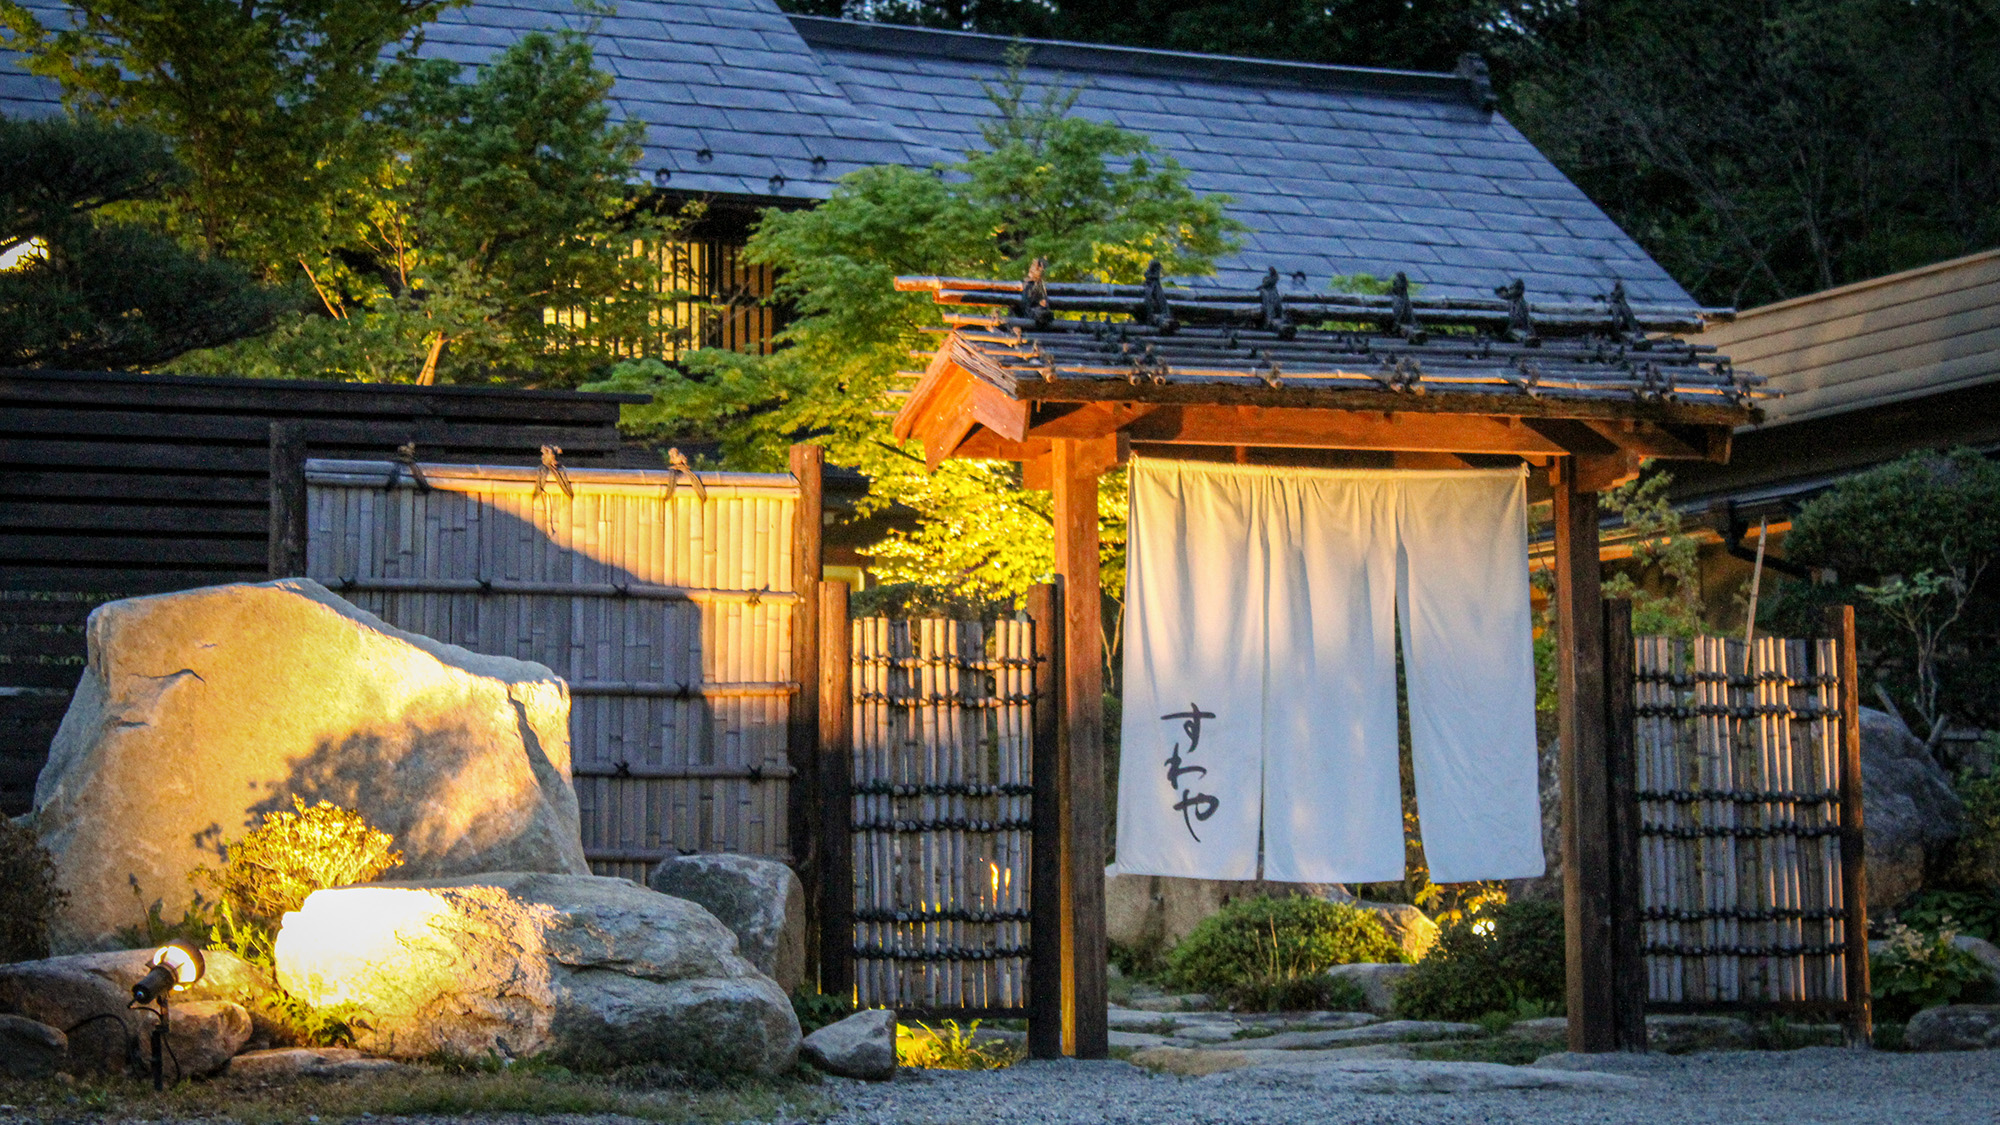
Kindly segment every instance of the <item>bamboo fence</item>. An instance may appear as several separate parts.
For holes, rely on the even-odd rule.
[[[728,851],[788,858],[787,714],[796,683],[791,663],[794,571],[789,549],[797,486],[789,475],[704,474],[698,491],[683,472],[569,469],[558,482],[532,468],[420,465],[421,484],[405,466],[385,462],[315,461],[308,463],[307,575],[399,628],[484,653],[541,662],[567,681],[571,694],[571,758],[586,854],[597,873],[644,879],[652,865],[672,854]]]
[[[1684,640],[1646,636],[1636,638],[1634,708],[1643,940],[1649,1007],[1838,1007],[1848,1004],[1845,960],[1848,953],[1840,848],[1842,784],[1843,779],[1836,641],[1760,637],[1751,644],[1715,636]]]
[[[857,1004],[945,1014],[1026,1010],[1027,978],[1034,651],[1032,623],[1024,620],[977,622],[864,618],[852,621],[853,749],[851,831],[853,841],[855,997]]]

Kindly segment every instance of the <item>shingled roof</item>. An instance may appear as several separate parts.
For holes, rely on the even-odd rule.
[[[1601,303],[1530,303],[1519,285],[1482,298],[1412,298],[1401,277],[1389,296],[1323,295],[1287,300],[1271,275],[1257,291],[1168,286],[1154,266],[1144,287],[924,277],[898,278],[898,289],[930,292],[939,304],[967,309],[946,315],[946,334],[897,415],[895,435],[920,440],[933,467],[951,455],[1032,460],[1050,440],[1117,436],[1131,443],[1415,449],[1484,454],[1607,456],[1727,460],[1731,428],[1754,420],[1761,378],[1736,369],[1714,347],[1673,338],[1727,312],[1634,304],[1618,289]]]
[[[1055,86],[1080,90],[1077,112],[1144,133],[1188,169],[1195,189],[1232,196],[1231,213],[1252,228],[1240,253],[1220,263],[1220,283],[1248,288],[1274,266],[1292,295],[1324,291],[1333,275],[1406,273],[1426,296],[1478,296],[1517,277],[1540,299],[1598,299],[1620,280],[1637,303],[1688,303],[1687,294],[1499,114],[1478,77],[1337,67],[1028,40],[1031,93]],[[641,175],[664,189],[768,201],[825,199],[842,175],[875,163],[923,166],[956,159],[977,144],[979,121],[994,112],[980,85],[999,78],[1012,39],[782,14],[771,0],[620,0],[611,16],[589,17],[564,0],[479,0],[446,13],[426,31],[423,54],[477,65],[530,29],[568,29],[590,33],[622,116],[646,124]],[[57,105],[54,89],[0,60],[0,109],[44,113]],[[64,8],[50,0],[25,0],[46,21],[61,22]]]

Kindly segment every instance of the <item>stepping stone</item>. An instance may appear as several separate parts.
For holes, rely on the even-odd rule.
[[[232,1059],[226,1071],[230,1078],[281,1081],[302,1078],[338,1078],[361,1074],[398,1070],[403,1065],[390,1060],[365,1056],[358,1050],[339,1048],[282,1048],[247,1052]]]
[[[1173,1035],[1174,1039],[1203,1043],[1222,1043],[1234,1041],[1240,1027],[1232,1023],[1226,1024],[1217,1023],[1198,1023],[1177,1028]]]
[[[1169,1022],[1178,1023],[1182,1021],[1161,1012],[1120,1008],[1110,1008],[1107,1013],[1107,1025],[1114,1030],[1151,1030]]]
[[[1113,1029],[1108,1034],[1109,1047],[1116,1048],[1124,1047],[1139,1050],[1154,1048],[1168,1045],[1171,1041],[1163,1035]]]
[[[1387,1021],[1325,1033],[1327,1044],[1364,1042],[1437,1040],[1484,1034],[1484,1029],[1476,1024],[1441,1021],[1402,1021]]]
[[[1212,1007],[1211,998],[1205,994],[1193,994],[1144,997],[1135,996],[1128,1007],[1136,1009],[1158,1012],[1171,1012],[1175,1013],[1208,1009]]]
[[[1252,1058],[1243,1066],[1213,1075],[1205,1081],[1223,1085],[1383,1094],[1466,1094],[1505,1090],[1576,1090],[1603,1093],[1630,1093],[1645,1089],[1651,1084],[1640,1078],[1599,1072],[1553,1070],[1488,1063],[1426,1061],[1377,1058],[1283,1059],[1284,1052],[1277,1052],[1282,1057],[1274,1063]]]

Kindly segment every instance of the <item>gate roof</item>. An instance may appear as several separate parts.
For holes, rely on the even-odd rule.
[[[1411,298],[1400,276],[1389,294],[1285,299],[1272,276],[1260,290],[1071,284],[926,277],[898,278],[898,289],[931,292],[939,304],[965,309],[945,316],[945,335],[895,421],[896,436],[922,440],[932,467],[951,456],[1035,461],[1054,439],[1118,438],[1122,450],[1128,443],[1519,455],[1534,461],[1569,454],[1623,476],[1643,457],[1726,461],[1731,428],[1756,420],[1762,378],[1736,369],[1712,347],[1675,338],[1734,315],[1728,310],[1630,305],[1619,286],[1595,303],[1530,303],[1517,284],[1489,298]]]

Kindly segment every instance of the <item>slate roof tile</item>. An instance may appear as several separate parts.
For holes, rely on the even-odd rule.
[[[1332,274],[1407,272],[1433,295],[1481,294],[1517,275],[1547,297],[1593,298],[1617,275],[1643,301],[1687,301],[1679,287],[1502,117],[1480,113],[1451,77],[1371,72],[1074,44],[1036,43],[1027,68],[1031,100],[1050,88],[1078,89],[1080,113],[1144,133],[1188,170],[1192,187],[1234,196],[1231,213],[1252,227],[1240,253],[1217,264],[1226,284],[1254,285],[1267,264],[1308,274],[1307,291],[1321,291]],[[977,143],[977,124],[995,111],[980,85],[1000,78],[1008,39],[785,16],[771,0],[619,0],[615,12],[592,21],[565,0],[478,0],[443,14],[428,31],[423,54],[474,65],[531,29],[591,29],[619,111],[646,125],[641,171],[666,169],[674,190],[819,200],[847,172],[881,162],[923,167],[954,159]],[[0,106],[11,112],[46,112],[58,102],[53,84],[24,74],[0,51]],[[68,22],[59,0],[25,0],[45,21]]]

